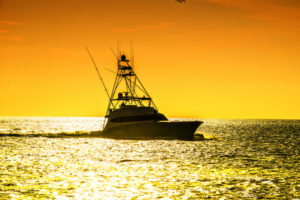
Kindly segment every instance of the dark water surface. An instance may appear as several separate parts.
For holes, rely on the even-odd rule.
[[[3,136],[7,134],[42,135],[69,132],[83,133],[100,129],[102,118],[13,118],[1,117],[0,122],[0,185],[0,199],[204,199],[208,198],[215,199],[300,199],[300,161],[299,151],[300,121],[294,120],[204,120],[204,124],[198,130],[209,138],[218,138],[211,140],[188,141],[170,140],[148,140],[144,141],[132,140],[117,140],[97,138],[85,138],[75,137],[69,138],[19,137]]]

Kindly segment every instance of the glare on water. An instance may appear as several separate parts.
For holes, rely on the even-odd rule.
[[[22,199],[26,198],[39,199],[201,199],[205,198],[222,199],[296,199],[300,197],[299,192],[299,121],[277,121],[213,120],[206,120],[204,125],[199,130],[207,134],[216,136],[220,140],[189,141],[171,140],[147,140],[143,141],[133,140],[117,140],[97,138],[79,138],[11,137],[1,137],[0,147],[0,199]],[[66,127],[62,126],[67,121],[63,119],[49,119],[47,127],[41,126],[45,121],[45,117],[39,122],[28,119],[24,126],[17,118],[14,126],[8,128],[7,121],[13,119],[2,119],[1,129],[6,129],[6,133],[18,127],[15,132],[24,130],[24,134],[41,131],[52,130],[55,126],[58,131],[87,131],[95,129],[94,125],[102,120],[97,118],[91,119],[67,119],[72,122]],[[73,122],[75,129],[69,127]]]

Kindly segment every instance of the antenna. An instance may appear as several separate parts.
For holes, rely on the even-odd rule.
[[[118,59],[121,55],[120,54],[120,41],[118,39],[117,44],[117,53]]]
[[[110,101],[111,102],[112,102],[107,89],[103,80],[101,76],[97,66],[88,48],[86,47],[85,47],[92,61],[94,66],[101,81],[103,86]]]
[[[131,67],[134,68],[134,51],[133,42],[134,41],[130,40],[130,55],[131,53],[130,57],[131,63]]]
[[[117,75],[117,72],[114,71],[106,67],[104,67],[104,69],[113,73]]]
[[[115,56],[118,61],[118,56],[117,55],[111,46],[111,50],[112,52]]]
[[[130,40],[130,61],[132,58],[132,40]]]

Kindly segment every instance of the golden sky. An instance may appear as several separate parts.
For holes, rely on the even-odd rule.
[[[110,48],[116,48],[116,44],[119,39],[124,50],[129,50],[129,40],[134,40],[135,62],[135,69],[140,78],[161,112],[170,117],[225,118],[255,118],[300,119],[300,0],[188,0],[184,3],[178,3],[174,0],[43,0],[0,0],[0,116],[104,116],[107,106],[108,100],[90,60],[83,46],[88,45],[110,91],[115,75],[104,70],[104,66],[116,71],[116,62]]]

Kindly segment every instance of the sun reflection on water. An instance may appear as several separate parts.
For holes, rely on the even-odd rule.
[[[299,195],[299,149],[295,142],[299,137],[292,132],[284,140],[274,134],[278,127],[274,127],[269,138],[261,138],[259,144],[256,139],[260,134],[261,129],[228,123],[210,123],[202,128],[208,132],[215,132],[222,140],[188,141],[179,141],[149,140],[145,141],[129,140],[115,140],[96,138],[46,138],[2,137],[0,143],[0,199],[154,199],[202,199],[206,198],[219,199],[255,199],[259,198],[268,199],[297,199]],[[257,131],[258,135],[245,135],[245,131],[253,132]],[[287,143],[289,147],[277,145]]]

